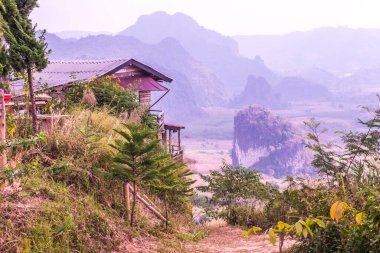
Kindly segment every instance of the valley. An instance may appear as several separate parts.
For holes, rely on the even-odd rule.
[[[0,252],[11,253],[57,252],[172,253],[373,253],[380,250],[380,34],[379,4],[374,1],[295,1],[259,0],[216,1],[124,0],[102,1],[0,0]]]

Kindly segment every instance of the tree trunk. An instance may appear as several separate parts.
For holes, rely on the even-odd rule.
[[[135,212],[136,200],[137,193],[136,188],[136,184],[137,183],[133,182],[133,200],[131,212],[130,224],[131,228],[134,224],[134,216]]]
[[[33,131],[35,134],[38,133],[37,116],[37,112],[36,108],[35,99],[34,89],[33,82],[32,69],[30,68],[27,69],[28,76],[29,92],[29,96],[31,103],[31,113],[32,119]]]
[[[279,238],[280,238],[279,243],[279,251],[280,253],[284,252],[282,250],[284,244],[285,236],[285,232],[284,230],[280,233]]]
[[[0,143],[5,144],[6,144],[6,111],[4,99],[4,90],[1,89],[0,92],[0,106],[1,104],[0,113]],[[0,155],[0,169],[3,169],[7,163],[7,158],[5,150],[2,150],[1,154]]]
[[[164,200],[165,216],[165,220],[166,218],[165,225],[167,231],[168,228],[168,212],[167,203],[167,199],[166,192],[164,192]]]

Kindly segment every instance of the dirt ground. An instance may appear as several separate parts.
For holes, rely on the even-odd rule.
[[[278,245],[274,246],[269,243],[269,239],[263,236],[251,236],[247,242],[241,233],[241,229],[234,227],[225,226],[221,227],[210,228],[208,236],[203,240],[199,242],[192,244],[187,245],[186,248],[189,252],[200,253],[238,253],[242,252],[257,253],[275,253],[279,252]],[[285,242],[285,244],[283,249],[286,253],[286,249],[290,247],[294,242],[289,240]]]

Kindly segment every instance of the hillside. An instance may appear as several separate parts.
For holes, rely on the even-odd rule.
[[[236,43],[232,38],[224,36],[214,31],[209,30],[201,26],[194,20],[190,17],[181,13],[170,15],[164,12],[160,12],[140,17],[134,25],[121,32],[120,35],[128,36],[132,36],[146,43],[156,43],[168,37],[176,38],[186,50],[196,59],[208,66],[225,84],[226,90],[230,93],[239,93],[244,87],[247,77],[252,74],[259,76],[265,77],[269,82],[273,83],[277,81],[278,77],[274,72],[267,68],[261,58],[251,59],[242,57],[238,55],[238,47]]]
[[[308,101],[316,101],[327,100],[331,95],[327,87],[323,85],[309,81],[303,78],[299,77],[284,77],[275,88],[276,92],[282,96],[280,97],[286,101],[297,101],[301,100]]]
[[[155,45],[147,45],[132,37],[98,35],[100,36],[91,36],[74,41],[61,39],[54,35],[48,34],[47,40],[52,51],[50,59],[92,59],[135,58],[152,66],[160,70],[175,80],[172,84],[166,84],[172,91],[167,97],[164,103],[156,105],[162,109],[165,109],[172,118],[184,122],[198,117],[203,114],[201,107],[218,104],[222,103],[225,97],[224,84],[205,66],[191,57],[175,39],[166,39]],[[183,114],[184,110],[188,113]]]
[[[375,66],[379,64],[380,49],[378,46],[380,42],[380,29],[355,29],[340,27],[326,27],[304,32],[294,32],[282,35],[263,35],[241,36],[235,36],[234,39],[238,42],[241,55],[252,58],[258,55],[263,57],[271,68],[283,71],[302,70],[317,67],[329,71],[336,72],[340,74],[354,71],[361,68],[366,68]]]
[[[173,215],[170,232],[166,230],[159,219],[139,201],[136,208],[136,216],[139,222],[137,227],[129,226],[128,212],[125,207],[123,193],[123,183],[114,177],[112,173],[114,166],[112,158],[117,153],[109,146],[122,138],[112,129],[124,129],[123,123],[130,124],[138,122],[137,117],[129,118],[111,115],[106,108],[87,110],[72,108],[70,119],[55,125],[51,132],[40,138],[31,145],[16,149],[15,154],[9,153],[9,166],[0,170],[0,252],[126,252],[135,253],[143,251],[154,252],[182,251],[184,241],[178,238],[190,237],[194,227],[191,222],[191,210],[178,201],[169,212]],[[141,186],[140,193],[149,195],[151,200],[163,210],[163,205],[158,196],[151,193]],[[26,132],[21,122],[29,122],[27,118],[23,118],[24,121],[17,121],[14,134],[18,138]],[[198,229],[198,240],[205,234]]]
[[[110,32],[102,31],[98,32],[84,31],[72,31],[68,30],[66,31],[62,31],[54,34],[63,39],[78,39],[90,36],[103,35],[109,35],[113,34]]]
[[[180,41],[184,48],[197,58],[207,58],[211,55],[222,54],[236,54],[238,51],[238,45],[233,39],[202,27],[192,18],[182,13],[177,13],[173,15],[170,15],[164,12],[157,12],[150,15],[141,15],[134,25],[123,30],[119,35],[130,36],[137,38],[146,43],[155,44],[168,37],[175,38]],[[206,51],[207,55],[203,55]]]
[[[273,108],[286,107],[286,103],[282,99],[280,94],[276,92],[268,82],[262,77],[257,77],[253,75],[250,75],[247,80],[247,83],[244,90],[237,96],[232,100],[231,104],[232,106],[241,107],[253,105],[259,105],[264,106],[269,108]]]

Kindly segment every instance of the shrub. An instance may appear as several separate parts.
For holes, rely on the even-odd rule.
[[[319,252],[323,253],[328,252],[339,252],[368,253],[377,252],[380,247],[380,203],[379,194],[374,195],[371,193],[365,202],[365,206],[363,210],[358,211],[344,202],[338,201],[332,206],[330,211],[332,220],[328,222],[326,228],[322,229],[315,229],[313,237],[302,239],[301,242],[294,247],[293,252],[315,252]]]
[[[267,219],[267,218],[264,213],[261,209],[251,205],[242,205],[240,206],[235,206],[231,208],[229,223],[233,225],[237,225],[246,227],[250,227],[254,226],[258,227],[265,228],[269,226]]]
[[[211,171],[210,175],[200,175],[203,180],[208,184],[204,186],[201,186],[196,188],[202,192],[207,192],[213,194],[208,200],[211,206],[207,209],[213,211],[208,215],[225,219],[229,224],[234,224],[238,221],[244,220],[247,216],[241,217],[237,217],[235,216],[242,213],[240,211],[243,206],[247,207],[248,203],[252,204],[264,199],[268,198],[274,186],[260,182],[261,177],[260,173],[255,170],[241,167],[234,168],[230,165],[224,162],[220,171]]]
[[[122,87],[114,80],[110,77],[104,77],[95,79],[89,82],[81,83],[74,84],[65,90],[65,103],[67,107],[70,107],[81,103],[84,97],[84,94],[90,94],[87,90],[92,90],[95,96],[96,100],[90,103],[92,104],[96,104],[97,107],[105,107],[109,108],[111,112],[117,115],[126,112],[130,113],[139,106],[136,95],[134,91],[125,89]]]

